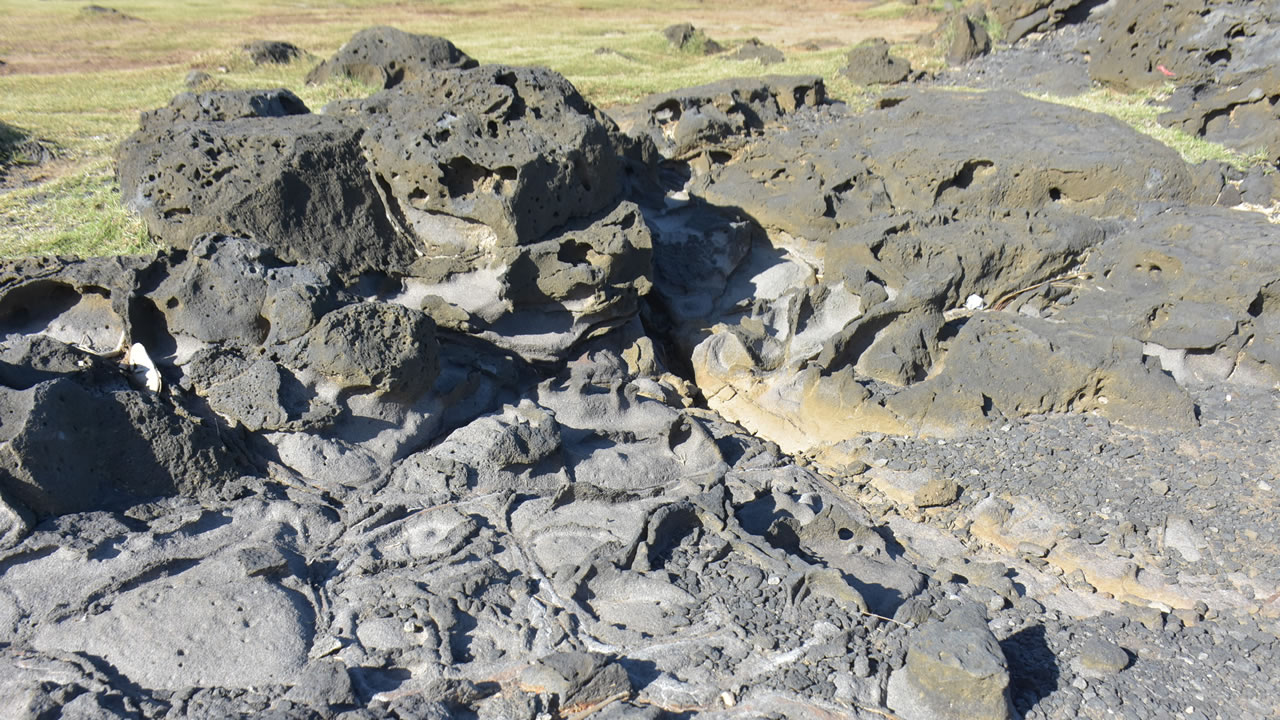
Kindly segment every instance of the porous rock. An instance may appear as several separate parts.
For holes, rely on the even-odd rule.
[[[438,348],[435,338],[435,325],[426,314],[400,305],[364,302],[344,306],[328,313],[298,343],[299,351],[295,361],[301,369],[313,370],[346,390],[367,390],[410,398],[418,396],[433,384],[439,371]]]
[[[305,52],[292,43],[281,41],[271,41],[263,40],[248,43],[243,46],[243,50],[249,55],[253,63],[257,65],[270,64],[287,64],[305,57]]]
[[[1087,6],[1091,4],[1082,0],[991,0],[987,4],[989,11],[1004,30],[1004,41],[1011,44],[1034,32],[1047,32],[1057,27],[1069,17],[1074,18],[1080,14],[1080,6]]]
[[[1273,68],[1264,73],[1258,73],[1248,78],[1234,79],[1228,83],[1201,86],[1190,88],[1189,106],[1162,114],[1159,118],[1161,123],[1227,146],[1249,155],[1259,156],[1271,165],[1280,164],[1280,68]]]
[[[348,77],[373,87],[390,88],[406,80],[420,77],[434,70],[475,67],[477,63],[447,40],[436,36],[412,34],[392,27],[378,26],[359,31],[330,58],[313,69],[306,77],[307,84],[319,84],[337,77]]]
[[[1003,651],[978,611],[967,612],[953,609],[944,621],[928,623],[910,636],[905,667],[893,674],[889,682],[888,705],[907,720],[946,720],[975,719],[1002,720],[1012,717],[1008,694],[1009,671]]]
[[[221,233],[253,238],[287,262],[327,261],[343,274],[352,275],[374,270],[389,271],[405,267],[414,255],[410,244],[389,224],[384,206],[369,177],[359,143],[359,131],[333,118],[309,114],[300,100],[286,92],[230,91],[209,96],[180,95],[167,110],[144,118],[142,128],[121,145],[118,155],[118,173],[125,203],[141,214],[152,234],[171,247],[185,248],[204,233]]]
[[[234,467],[214,429],[179,414],[164,400],[127,387],[85,387],[73,376],[44,381],[27,390],[2,390],[5,417],[3,479],[6,492],[39,516],[93,509],[126,501],[177,493],[190,494],[212,488],[234,476]]]
[[[859,45],[848,53],[846,66],[840,71],[851,82],[858,85],[893,84],[899,83],[907,79],[911,72],[910,62],[891,55],[889,43],[884,38],[875,38]]]
[[[763,43],[757,38],[751,38],[745,42],[735,52],[728,56],[728,59],[738,61],[756,61],[765,66],[772,64],[780,63],[785,61],[785,57],[781,51],[774,47]]]
[[[662,33],[672,47],[682,51],[688,51],[696,49],[705,54],[709,55],[721,52],[723,48],[720,44],[706,36],[704,32],[689,23],[678,23],[664,28]]]
[[[624,132],[634,136],[645,136],[652,140],[665,158],[682,158],[709,147],[731,148],[736,140],[743,141],[767,126],[802,108],[819,106],[825,102],[825,85],[818,76],[768,76],[763,78],[730,79],[667,93],[652,95],[631,106],[613,109],[609,112]]]
[[[616,126],[590,104],[560,75],[545,69],[489,65],[468,70],[430,73],[356,104],[338,106],[366,127],[361,142],[401,222],[429,238],[431,218],[441,216],[487,227],[504,244],[528,243],[575,219],[592,216],[615,203],[621,190],[622,162],[615,142]]]

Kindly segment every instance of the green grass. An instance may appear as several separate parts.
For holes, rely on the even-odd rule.
[[[1095,89],[1081,95],[1065,97],[1045,95],[1032,95],[1039,99],[1108,115],[1116,118],[1145,134],[1176,150],[1188,163],[1197,164],[1207,161],[1220,161],[1242,170],[1265,163],[1265,154],[1261,152],[1249,155],[1203,139],[1179,129],[1165,127],[1159,124],[1157,117],[1167,109],[1159,103],[1172,92],[1172,85],[1128,94],[1108,89]]]

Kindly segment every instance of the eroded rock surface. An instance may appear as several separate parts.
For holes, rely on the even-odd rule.
[[[655,96],[608,118],[549,70],[468,64],[432,40],[445,57],[387,46],[371,65],[384,90],[313,114],[286,90],[187,94],[149,115],[121,151],[121,186],[167,249],[148,257],[13,259],[0,264],[0,701],[20,716],[448,718],[884,717],[933,718],[1275,717],[1280,707],[1269,668],[1280,662],[1277,447],[1272,438],[1280,377],[1280,233],[1263,215],[1208,206],[1236,189],[1217,166],[1191,167],[1172,151],[1108,118],[1006,92],[890,91],[861,114],[825,102],[819,77],[737,80]],[[1089,3],[996,4],[1038,32],[1115,11]],[[398,35],[375,28],[347,48]]]

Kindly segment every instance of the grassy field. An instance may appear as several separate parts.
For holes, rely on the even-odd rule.
[[[544,65],[563,73],[591,100],[604,107],[633,101],[647,94],[734,76],[778,73],[823,75],[833,98],[856,99],[867,92],[839,76],[848,48],[870,37],[885,36],[917,67],[937,68],[940,60],[913,42],[936,25],[949,0],[914,8],[896,0],[739,1],[733,4],[682,0],[555,0],[532,2],[493,0],[442,0],[392,3],[367,0],[319,0],[290,4],[236,0],[172,2],[157,0],[120,1],[109,5],[119,13],[88,12],[80,0],[0,0],[0,122],[57,146],[59,159],[33,168],[17,168],[9,181],[15,188],[0,191],[0,256],[41,253],[100,254],[143,251],[153,247],[140,221],[120,206],[113,168],[114,147],[136,127],[138,112],[163,105],[184,88],[184,79],[192,69],[208,72],[217,88],[288,87],[315,109],[335,98],[369,93],[351,81],[310,88],[302,83],[306,73],[361,28],[386,23],[413,32],[443,35],[481,62]],[[729,48],[754,36],[785,51],[787,62],[768,67],[674,50],[660,34],[663,26],[688,20]],[[312,58],[284,66],[255,66],[240,48],[247,42],[264,39],[290,41],[312,54]],[[1123,98],[1092,98],[1098,109],[1123,117],[1136,111]],[[1206,157],[1223,155],[1220,149],[1193,146],[1177,135],[1160,138]]]

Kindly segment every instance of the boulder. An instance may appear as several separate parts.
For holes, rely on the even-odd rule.
[[[438,348],[435,338],[435,325],[427,314],[399,305],[383,303],[363,302],[344,306],[328,313],[297,343],[298,355],[287,361],[302,370],[314,371],[345,390],[369,391],[412,399],[431,387],[439,371]]]
[[[274,64],[287,64],[303,58],[307,54],[295,45],[282,41],[267,41],[263,40],[245,44],[242,49],[248,54],[251,60],[255,65]]]
[[[622,166],[614,124],[585,100],[567,80],[550,70],[489,65],[473,69],[431,73],[358,103],[337,105],[331,110],[359,122],[365,128],[360,142],[399,222],[431,243],[434,219],[458,220],[469,226],[483,225],[503,244],[529,243],[578,218],[593,216],[616,202],[622,187]]]
[[[707,55],[719,53],[724,49],[720,44],[706,36],[702,30],[695,28],[691,23],[679,23],[664,28],[662,33],[672,47],[681,51]]]
[[[888,42],[882,38],[874,38],[855,47],[848,53],[846,66],[840,71],[849,81],[856,85],[897,84],[905,80],[911,75],[911,68],[908,61],[890,55],[890,47]]]
[[[995,20],[1003,30],[1003,41],[1012,44],[1032,33],[1050,31],[1067,22],[1078,22],[1096,3],[1089,0],[989,0],[987,7]]]
[[[144,116],[141,129],[120,145],[117,171],[125,204],[141,214],[151,234],[169,246],[186,249],[203,233],[220,233],[252,238],[287,262],[326,261],[343,275],[403,270],[414,256],[412,245],[388,222],[387,212],[367,172],[359,141],[360,131],[334,118],[308,114],[304,105],[287,91],[232,91],[207,95],[180,95],[166,110]]]
[[[0,412],[5,418],[0,464],[0,487],[40,517],[113,506],[121,503],[175,494],[191,494],[214,488],[236,476],[235,466],[216,430],[177,411],[172,404],[146,391],[133,390],[123,383],[104,387],[86,386],[74,375],[66,375],[23,390],[0,389]]]
[[[1161,124],[1178,129],[1237,150],[1245,154],[1257,157],[1272,165],[1280,165],[1280,65],[1248,79],[1239,79],[1227,84],[1191,87],[1188,107],[1168,111],[1158,117]]]
[[[408,79],[417,78],[439,69],[471,68],[477,65],[475,61],[444,38],[408,33],[391,27],[379,26],[360,30],[330,58],[313,69],[306,77],[307,84],[319,84],[337,77],[348,77],[370,86],[382,88],[391,88]]]
[[[763,78],[730,79],[667,93],[653,94],[630,106],[612,109],[610,113],[622,130],[633,136],[647,137],[651,139],[665,158],[680,159],[709,148],[731,148],[787,115],[803,108],[819,106],[825,102],[825,85],[818,76],[768,76]]]
[[[942,38],[951,37],[946,49],[945,59],[948,64],[954,66],[963,64],[977,57],[987,54],[991,50],[992,40],[983,23],[986,19],[985,15],[976,16],[966,13],[957,13],[942,24],[938,31]]]
[[[910,635],[905,667],[890,676],[887,705],[906,720],[1005,720],[1012,717],[1009,695],[1010,674],[1003,651],[978,611],[965,608],[951,611],[943,621],[927,624]]]
[[[757,38],[751,38],[742,44],[735,52],[728,56],[728,59],[738,61],[757,61],[763,66],[784,62],[786,58],[781,51],[774,47],[763,43]]]

